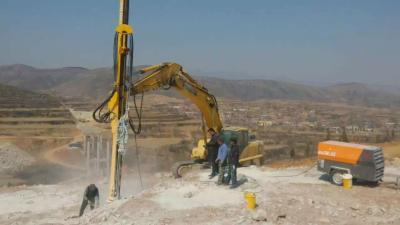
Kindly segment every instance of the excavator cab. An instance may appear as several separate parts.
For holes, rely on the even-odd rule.
[[[225,143],[229,144],[232,137],[236,138],[239,146],[240,155],[239,159],[239,163],[243,166],[251,165],[252,164],[261,165],[262,152],[263,148],[263,141],[255,140],[255,136],[250,134],[248,129],[243,127],[225,127],[221,132],[224,138]]]
[[[230,143],[231,138],[235,138],[237,139],[237,143],[239,146],[239,151],[242,152],[248,144],[249,140],[249,134],[248,129],[241,127],[228,127],[224,129],[223,129],[222,133],[224,140],[224,141],[228,146]]]
[[[248,165],[253,164],[260,165],[262,156],[263,142],[256,140],[254,135],[250,135],[248,129],[243,127],[226,127],[220,132],[226,144],[229,145],[232,137],[235,137],[237,140],[237,144],[239,145],[240,157],[239,161],[241,165]],[[192,159],[196,161],[200,161],[200,162],[205,160],[207,156],[207,152],[204,146],[205,144],[203,139],[200,139],[196,147],[192,149],[192,156],[191,154]]]

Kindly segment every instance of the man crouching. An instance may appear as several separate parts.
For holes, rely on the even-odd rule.
[[[96,209],[99,205],[99,191],[95,184],[91,184],[87,186],[84,193],[83,199],[80,210],[79,217],[82,216],[88,203],[90,204],[90,209],[93,210],[96,206]]]

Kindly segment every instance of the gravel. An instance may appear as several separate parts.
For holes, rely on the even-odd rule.
[[[32,165],[35,161],[34,157],[32,156],[28,153],[20,149],[16,146],[10,143],[0,143],[0,173],[7,174],[11,174],[22,171],[26,166]]]

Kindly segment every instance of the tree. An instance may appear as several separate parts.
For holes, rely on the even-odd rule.
[[[346,131],[345,127],[342,128],[341,138],[340,136],[340,141],[345,142],[349,142]]]
[[[331,133],[329,128],[327,128],[326,131],[326,140],[331,140]]]
[[[309,140],[306,142],[306,146],[305,155],[306,157],[310,156],[313,151],[313,145],[311,140]]]
[[[380,134],[376,134],[375,141],[375,143],[381,143],[382,142],[381,135]]]
[[[391,140],[391,136],[389,130],[390,129],[386,129],[384,141],[386,142],[390,142]]]
[[[289,150],[290,158],[293,159],[294,159],[296,155],[295,150],[295,145],[294,140],[290,139],[287,141],[287,143]]]

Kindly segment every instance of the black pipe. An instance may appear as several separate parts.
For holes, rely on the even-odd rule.
[[[125,0],[124,2],[123,9],[123,16],[122,23],[124,24],[128,24],[129,22],[129,0]]]

